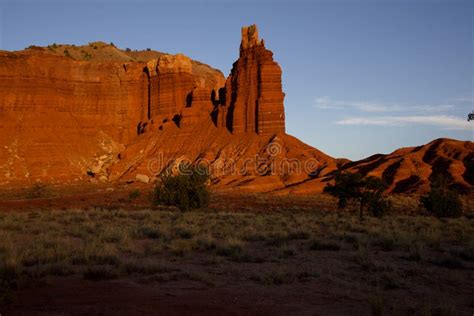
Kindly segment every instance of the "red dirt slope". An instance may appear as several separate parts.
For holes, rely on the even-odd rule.
[[[461,192],[466,192],[472,189],[474,185],[474,142],[441,138],[422,146],[402,148],[386,155],[378,154],[359,161],[344,163],[340,169],[347,172],[355,172],[383,178],[389,186],[388,192],[398,193],[426,192],[429,188],[430,183],[439,174],[443,175],[448,178],[452,186],[458,188]],[[305,181],[280,191],[282,193],[303,193],[320,192],[327,182],[331,180],[333,175],[331,174],[325,177]]]

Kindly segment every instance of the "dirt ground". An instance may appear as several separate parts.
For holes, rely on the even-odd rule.
[[[29,190],[4,190],[0,195],[0,273],[6,281],[0,284],[0,315],[126,315],[143,314],[190,315],[245,314],[268,315],[280,314],[327,315],[365,314],[380,315],[472,315],[474,311],[474,219],[471,208],[462,218],[438,220],[420,213],[416,197],[394,197],[394,212],[381,218],[367,218],[360,222],[355,212],[337,210],[334,199],[323,195],[308,197],[269,196],[262,194],[214,194],[210,206],[206,209],[183,213],[173,208],[151,208],[148,190],[144,187],[120,187],[93,186],[69,188],[49,188],[33,199]]]

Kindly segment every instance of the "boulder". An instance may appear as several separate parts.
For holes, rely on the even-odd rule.
[[[146,175],[142,174],[136,174],[135,179],[139,182],[148,184],[150,182],[150,178]]]

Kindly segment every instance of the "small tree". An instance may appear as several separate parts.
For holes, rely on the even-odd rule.
[[[186,211],[203,207],[207,205],[210,198],[210,194],[207,183],[208,183],[209,177],[207,169],[199,166],[197,167],[193,167],[189,165],[180,165],[178,174],[172,175],[168,173],[162,176],[153,193],[153,203],[156,205],[160,204],[176,206],[182,211]]]
[[[371,176],[364,178],[363,174],[355,173],[342,173],[338,172],[335,177],[335,185],[329,184],[325,187],[324,192],[329,194],[338,198],[338,204],[339,208],[344,208],[351,201],[355,201],[359,203],[359,214],[361,220],[363,217],[365,207],[373,216],[382,216],[390,207],[390,203],[383,196],[386,186],[383,180],[379,178]]]
[[[456,191],[449,188],[448,184],[448,180],[443,175],[438,175],[431,185],[431,189],[429,193],[421,198],[421,202],[428,212],[433,215],[437,217],[457,217],[461,215],[463,211],[463,205],[459,195]]]

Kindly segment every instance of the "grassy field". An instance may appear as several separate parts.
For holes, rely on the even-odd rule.
[[[6,310],[36,311],[34,306],[28,306],[28,297],[22,294],[37,288],[45,292],[51,287],[73,280],[89,283],[128,281],[143,287],[168,286],[167,292],[198,284],[201,291],[233,293],[238,292],[242,297],[240,304],[251,306],[259,294],[273,304],[284,301],[287,311],[343,313],[349,311],[375,314],[396,313],[446,314],[471,313],[474,309],[474,220],[470,215],[455,219],[439,220],[431,217],[393,214],[380,218],[367,217],[361,222],[355,213],[311,209],[307,207],[277,208],[284,200],[269,200],[252,210],[231,209],[224,199],[220,203],[228,206],[226,210],[211,209],[182,213],[173,209],[109,209],[105,208],[4,212],[0,212],[0,302]],[[331,305],[331,301],[340,305]]]

